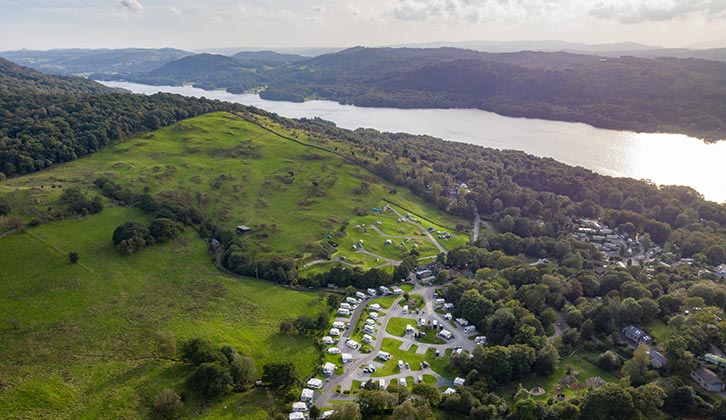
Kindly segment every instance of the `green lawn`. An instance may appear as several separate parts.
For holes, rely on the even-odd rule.
[[[417,328],[417,324],[415,319],[405,318],[399,318],[395,317],[390,319],[386,327],[386,332],[392,335],[400,337],[404,337],[405,335],[406,326],[410,324],[413,328]]]
[[[598,376],[608,382],[617,381],[616,377],[592,364],[579,355],[575,354],[574,356],[566,358],[560,362],[559,367],[551,374],[547,376],[534,375],[528,378],[512,382],[497,389],[497,393],[511,402],[519,384],[528,390],[537,387],[541,387],[546,390],[546,394],[533,398],[544,401],[555,396],[553,392],[561,379],[567,374],[568,367],[572,367],[572,372],[576,375],[579,381],[584,383],[587,378]],[[586,392],[587,388],[579,389],[570,389],[565,386],[562,392],[569,398],[580,393]]]
[[[452,349],[447,349],[445,353],[438,358],[435,357],[435,349],[430,349],[424,354],[416,354],[417,345],[413,345],[408,351],[400,350],[401,341],[391,338],[384,338],[382,342],[381,350],[390,353],[393,357],[388,361],[371,376],[377,377],[386,376],[403,372],[397,367],[398,360],[402,360],[409,363],[411,372],[421,371],[421,362],[426,361],[430,363],[432,370],[448,379],[453,379],[455,375],[455,371],[448,366]],[[403,373],[410,371],[404,368]]]
[[[147,217],[135,209],[107,208],[99,214],[83,219],[52,223],[0,238],[0,265],[3,269],[3,283],[0,293],[0,378],[6,387],[0,394],[0,410],[4,419],[34,418],[63,419],[125,418],[130,419],[148,418],[152,396],[169,386],[180,392],[189,370],[177,360],[161,354],[157,344],[157,333],[171,333],[179,346],[189,338],[202,337],[218,345],[231,344],[242,353],[254,357],[260,372],[263,364],[273,361],[292,361],[301,378],[308,377],[318,365],[319,356],[312,339],[278,334],[280,320],[324,310],[324,301],[317,294],[292,291],[264,282],[222,275],[211,263],[204,244],[191,229],[172,243],[154,245],[129,256],[121,256],[110,243],[114,227],[127,220],[146,221]],[[188,403],[184,415],[199,418],[264,418],[266,414],[262,406],[245,406],[247,394],[236,394],[224,399],[224,404],[205,410]],[[69,264],[67,254],[77,250],[81,256],[78,264]]]

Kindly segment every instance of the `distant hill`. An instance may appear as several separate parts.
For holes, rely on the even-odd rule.
[[[13,175],[37,171],[61,162],[74,160],[81,156],[96,152],[110,143],[127,138],[135,134],[160,128],[180,120],[213,111],[239,109],[244,107],[232,104],[166,94],[145,96],[121,93],[90,80],[78,77],[47,75],[0,58],[0,154],[0,174]]]
[[[291,63],[309,58],[296,54],[283,54],[272,51],[243,51],[233,55],[232,57],[242,61],[251,61],[275,63]]]
[[[521,41],[483,41],[439,42],[403,44],[392,47],[436,48],[447,47],[469,49],[485,52],[495,52],[493,53],[526,51],[557,52],[599,53],[607,51],[624,51],[653,50],[662,49],[662,47],[649,46],[642,44],[630,42],[598,44],[592,44],[554,40],[546,40],[538,41],[525,40]]]
[[[145,49],[130,48],[126,49],[59,49],[43,51],[25,50],[0,52],[0,56],[8,59],[18,64],[36,69],[47,73],[63,75],[75,75],[97,73],[120,74],[149,72],[167,63],[192,54],[192,53],[181,50],[169,48],[155,49]]]

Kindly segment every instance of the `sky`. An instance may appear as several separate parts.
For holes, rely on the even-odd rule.
[[[193,50],[212,48],[251,47],[258,48],[375,46],[444,41],[473,41],[560,40],[589,43],[636,42],[651,45],[705,48],[726,46],[726,0],[103,0],[0,0],[0,50],[70,48],[172,47]]]

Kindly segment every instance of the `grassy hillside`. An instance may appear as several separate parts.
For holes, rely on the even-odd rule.
[[[194,205],[215,223],[231,230],[240,223],[253,227],[252,240],[262,253],[283,253],[300,260],[313,259],[309,251],[316,248],[317,243],[362,212],[371,212],[386,197],[422,216],[452,227],[457,221],[426,205],[402,187],[391,193],[394,188],[377,177],[337,155],[290,141],[229,113],[214,113],[188,120],[101,151],[87,158],[57,166],[48,171],[6,181],[0,184],[0,194],[7,193],[15,204],[14,212],[26,220],[44,217],[63,188],[77,186],[91,194],[98,194],[99,190],[91,182],[101,174],[137,193],[174,195],[177,199]],[[349,145],[311,138],[300,132],[284,132],[310,144],[324,144],[328,148],[349,154]],[[449,244],[461,243],[461,237]]]
[[[144,221],[145,216],[138,211],[124,208],[112,208],[85,219],[51,223],[0,239],[0,264],[3,268],[3,279],[0,291],[0,346],[0,409],[3,418],[148,418],[150,401],[161,389],[171,386],[182,392],[181,383],[191,371],[178,361],[160,353],[157,334],[164,332],[172,333],[179,345],[189,338],[204,337],[216,344],[231,344],[247,355],[254,357],[259,369],[269,361],[293,361],[301,378],[311,373],[317,364],[318,354],[312,339],[279,335],[276,330],[281,320],[305,313],[318,313],[325,307],[318,295],[282,289],[268,283],[222,275],[210,263],[205,244],[190,230],[174,242],[148,248],[131,256],[120,256],[109,239],[115,226],[126,220]],[[247,396],[234,394],[224,404],[237,419]],[[67,253],[74,250],[80,252],[80,264],[69,265]],[[186,415],[197,415],[206,412],[187,403]]]

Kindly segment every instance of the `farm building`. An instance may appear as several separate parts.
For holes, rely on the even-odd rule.
[[[463,386],[465,382],[465,380],[464,378],[456,377],[453,382],[453,383],[455,387],[462,386]]]
[[[243,225],[240,225],[236,226],[236,233],[239,235],[249,232],[252,230],[250,227]]]

